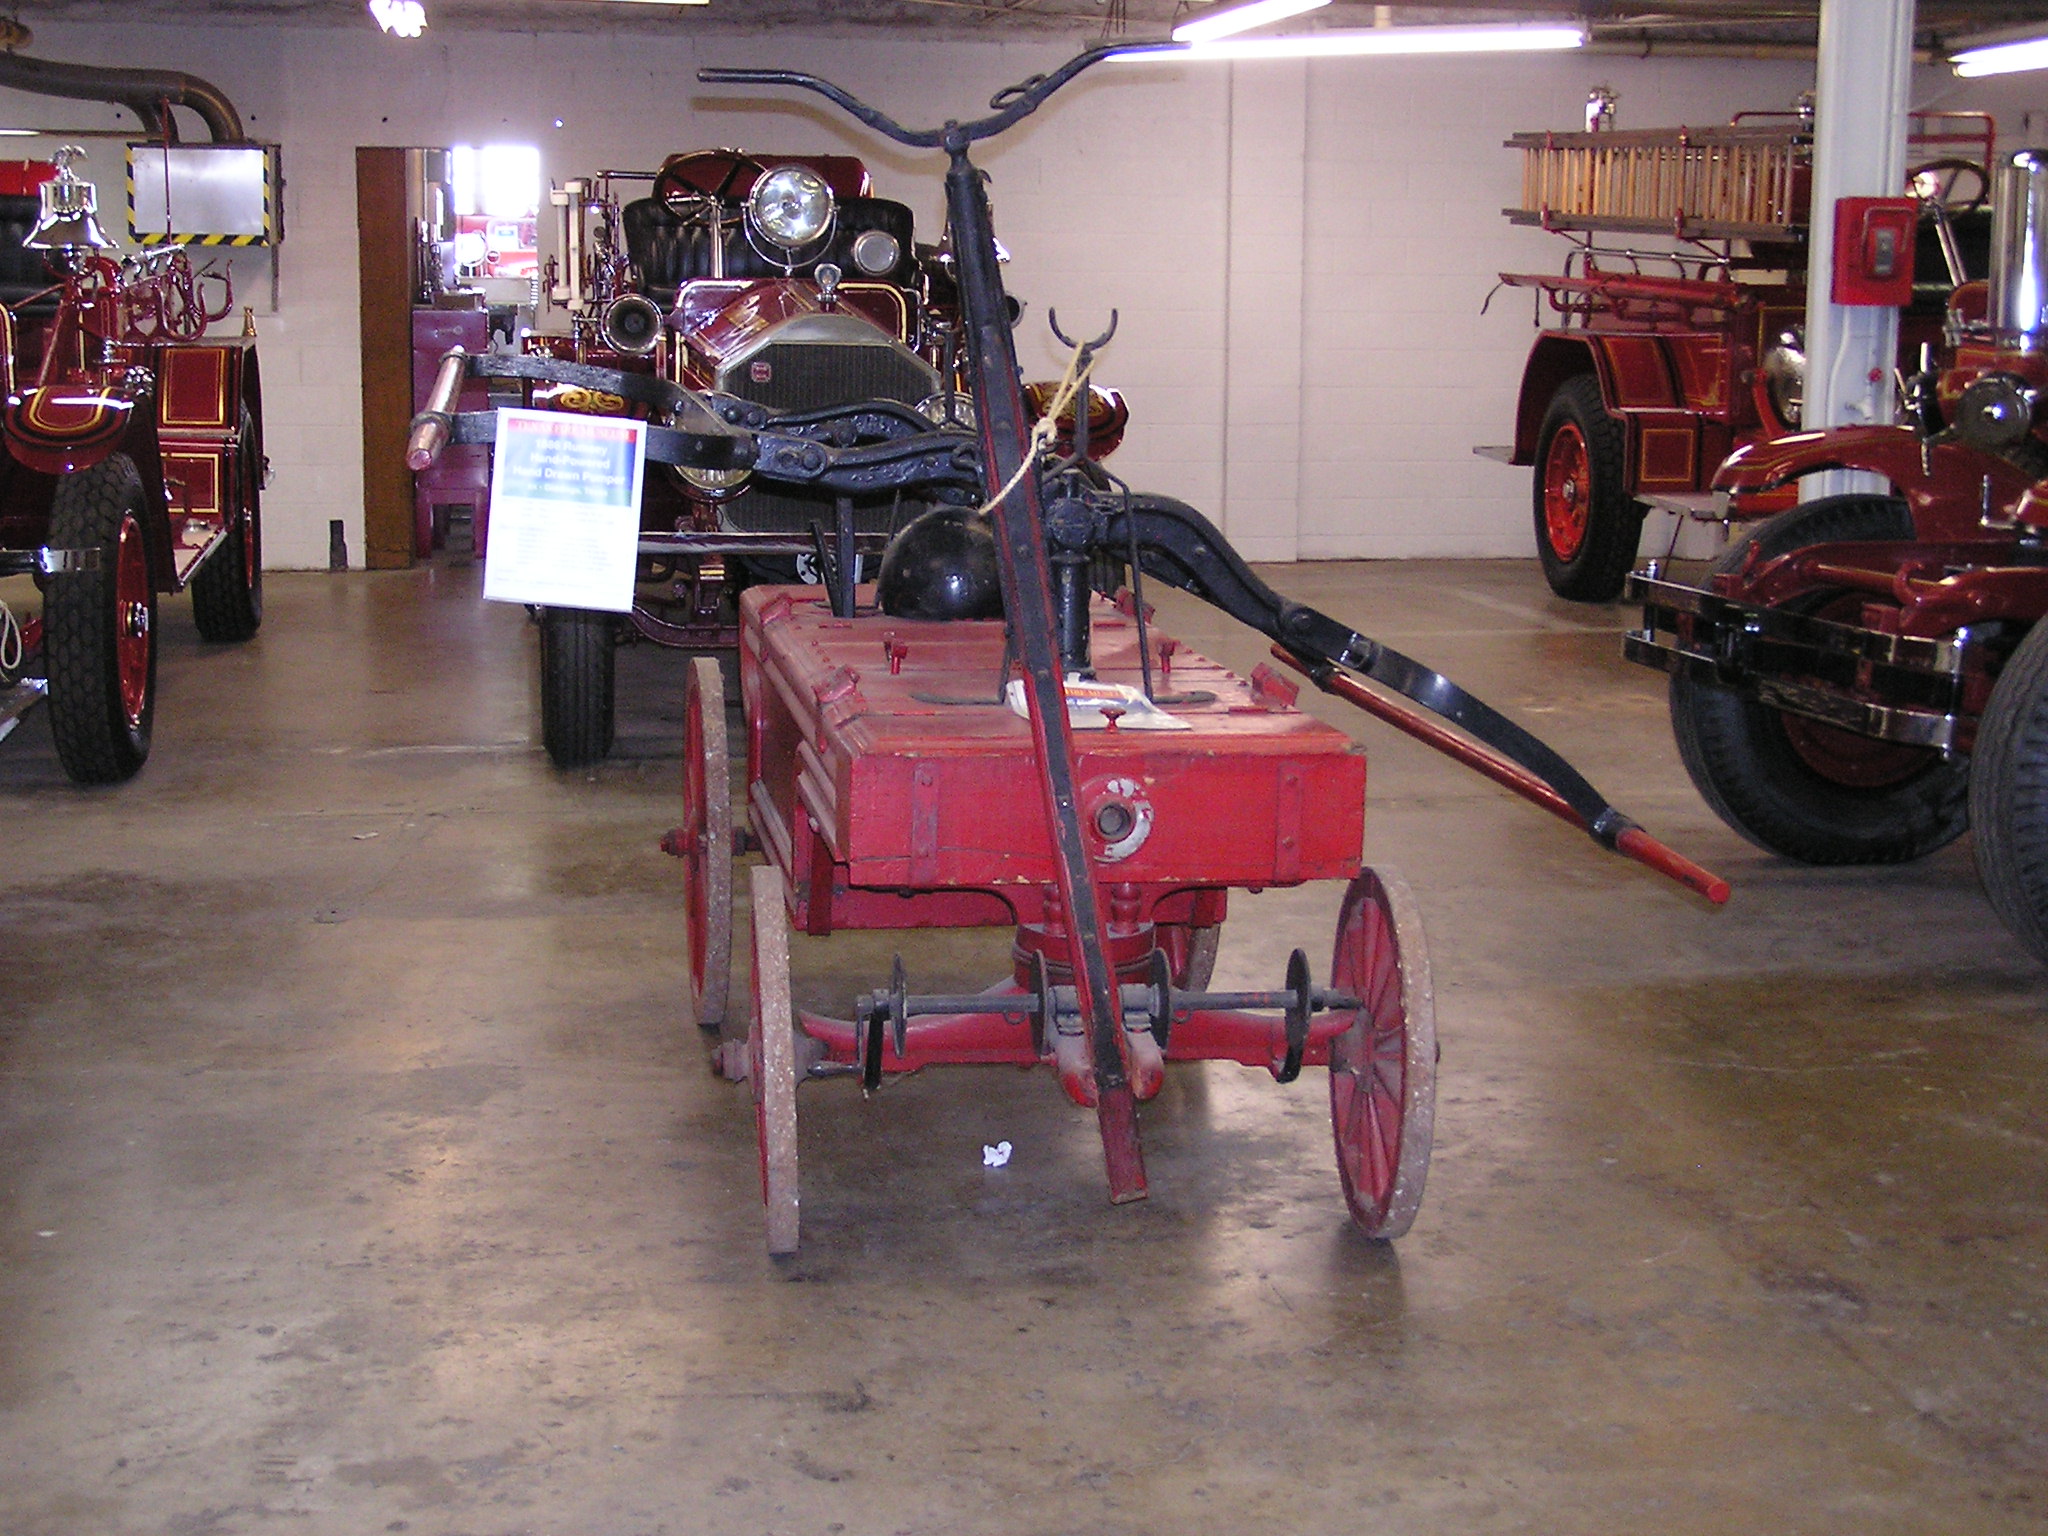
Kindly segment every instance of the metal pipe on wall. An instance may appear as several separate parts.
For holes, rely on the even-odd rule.
[[[178,71],[103,67],[28,57],[14,52],[0,52],[0,87],[56,97],[113,102],[136,113],[149,136],[175,143],[179,139],[170,108],[182,105],[199,116],[214,143],[243,142],[246,138],[242,122],[228,95],[205,79]]]

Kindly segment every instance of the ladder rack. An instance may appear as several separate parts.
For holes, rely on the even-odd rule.
[[[1705,239],[1783,239],[1797,236],[1805,226],[1810,185],[1811,130],[1802,124],[1566,133],[1522,133],[1505,142],[1524,156],[1521,206],[1504,210],[1511,222],[1557,230],[1636,232]]]

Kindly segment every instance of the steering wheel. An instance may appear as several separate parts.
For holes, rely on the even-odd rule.
[[[766,169],[758,159],[737,151],[709,151],[686,155],[667,162],[656,175],[651,195],[666,206],[677,210],[686,205],[700,202],[707,197],[721,202],[728,199],[743,173],[750,170],[757,174]],[[706,160],[727,160],[725,172],[714,190],[695,180],[687,172]]]
[[[1973,212],[1983,207],[1988,197],[1989,181],[1985,168],[1977,162],[1964,158],[1939,158],[1920,163],[1909,170],[1906,177],[1907,190],[1924,203],[1937,204],[1951,214]],[[1967,189],[1967,196],[1958,190]]]

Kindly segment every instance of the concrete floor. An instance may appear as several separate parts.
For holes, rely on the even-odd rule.
[[[621,755],[593,774],[557,775],[534,746],[533,634],[518,611],[481,604],[474,571],[272,576],[267,628],[246,648],[201,648],[183,601],[167,605],[156,755],[134,784],[83,794],[62,781],[41,719],[0,747],[0,1527],[9,1536],[795,1533],[1814,1533],[2043,1532],[2048,1514],[2048,979],[1991,917],[1963,844],[1911,869],[1816,873],[1761,856],[1711,818],[1676,764],[1657,679],[1617,659],[1623,613],[1555,603],[1526,563],[1296,566],[1282,584],[1445,669],[1543,732],[1636,816],[1737,883],[1718,912],[1374,724],[1367,857],[1408,873],[1429,926],[1443,1051],[1436,1159],[1414,1233],[1388,1248],[1346,1228],[1318,1072],[1290,1089],[1235,1067],[1180,1068],[1143,1118],[1153,1198],[1107,1206],[1094,1127],[1043,1073],[956,1069],[892,1085],[872,1104],[844,1081],[804,1089],[805,1253],[784,1266],[762,1255],[751,1117],[744,1090],[713,1080],[683,1014],[678,868],[655,845],[676,814],[679,667],[658,652],[627,653]],[[1237,901],[1218,981],[1273,986],[1291,944],[1326,956],[1337,889]],[[799,993],[840,1003],[886,975],[892,935],[798,943]],[[1007,939],[902,945],[919,982],[988,980]],[[1241,667],[1263,648],[1174,603],[1180,633]],[[981,1145],[1001,1139],[1015,1160],[984,1171]]]

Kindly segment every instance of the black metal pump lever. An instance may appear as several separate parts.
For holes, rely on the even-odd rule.
[[[1260,580],[1211,522],[1195,509],[1168,497],[1134,494],[1110,510],[1104,532],[1108,548],[1123,547],[1135,535],[1146,575],[1196,595],[1275,641],[1313,669],[1335,667],[1353,670],[1399,693],[1448,720],[1545,782],[1583,819],[1592,835],[1608,847],[1629,823],[1577,770],[1545,743],[1439,673],[1308,606],[1283,597]]]
[[[1100,502],[1100,541],[1110,549],[1136,545],[1145,574],[1199,597],[1274,640],[1277,649],[1324,690],[1356,703],[1584,829],[1602,846],[1640,861],[1720,903],[1728,898],[1728,883],[1665,847],[1614,806],[1554,749],[1455,683],[1421,663],[1309,607],[1283,597],[1259,579],[1214,525],[1194,509],[1168,497],[1135,494]],[[1347,676],[1346,671],[1360,674],[1458,727],[1482,746],[1479,753],[1440,728],[1402,718]]]
[[[1002,133],[1035,111],[1053,93],[1091,66],[1114,55],[1181,49],[1184,45],[1167,42],[1101,44],[1076,55],[1052,73],[1036,75],[998,91],[990,100],[991,115],[965,123],[951,121],[936,129],[910,129],[829,81],[802,71],[714,67],[700,68],[697,78],[701,83],[792,86],[813,91],[836,103],[859,121],[896,142],[911,147],[955,150]]]

